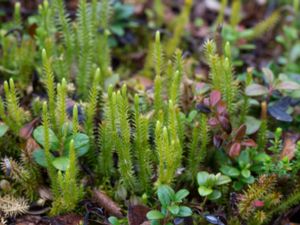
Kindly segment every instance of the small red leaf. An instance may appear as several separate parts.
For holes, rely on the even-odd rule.
[[[21,128],[19,132],[19,136],[24,139],[28,139],[31,135],[33,131],[35,125],[39,122],[39,118],[35,118],[34,120],[26,124]]]
[[[254,200],[252,203],[252,205],[256,208],[260,208],[264,206],[264,202],[260,200]]]
[[[222,144],[223,141],[221,137],[217,135],[214,135],[213,138],[213,143],[216,148],[220,148]]]
[[[247,128],[245,124],[244,124],[240,126],[236,132],[235,139],[239,141],[243,139],[246,133],[246,128]]]
[[[225,131],[227,133],[231,133],[232,129],[231,125],[228,119],[224,116],[219,116],[218,118],[220,122],[221,126]]]
[[[233,143],[230,147],[229,152],[229,156],[231,157],[235,157],[239,156],[241,149],[241,144],[236,142],[237,143]]]
[[[249,147],[256,147],[257,145],[255,141],[251,139],[245,139],[247,140],[243,140],[241,144],[244,146]]]
[[[210,103],[213,108],[221,99],[221,93],[218,91],[215,90],[211,92],[210,95]]]
[[[204,98],[203,103],[205,106],[209,107],[210,105],[210,103],[209,98]]]
[[[209,119],[208,124],[211,126],[215,126],[219,124],[219,121],[214,117],[213,117]]]
[[[294,135],[290,133],[288,133],[284,141],[283,149],[280,156],[281,158],[288,157],[289,160],[293,159],[295,155],[296,148],[296,144],[299,137],[299,135]]]
[[[217,105],[217,112],[220,114],[224,114],[226,111],[226,106],[224,102],[222,101],[220,101]]]

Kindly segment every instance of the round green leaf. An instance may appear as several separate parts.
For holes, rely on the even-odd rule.
[[[220,170],[222,173],[231,177],[238,177],[240,175],[240,171],[237,169],[233,167],[229,166],[222,166],[220,169]]]
[[[151,211],[146,214],[148,215],[146,215],[149,220],[156,220],[163,219],[164,217],[164,216],[160,211],[156,210],[151,210]]]
[[[113,225],[120,225],[120,223],[116,217],[112,216],[108,218],[108,221]]]
[[[231,178],[227,176],[221,175],[219,176],[218,176],[216,181],[216,185],[221,185],[231,182]]]
[[[246,133],[246,134],[251,135],[249,134],[253,134],[258,131],[261,124],[261,121],[255,118],[250,116],[246,116],[246,120],[245,123],[247,128]]]
[[[209,196],[208,194],[208,199],[211,200],[216,200],[220,198],[221,196],[221,192],[217,190],[213,190],[213,191]]]
[[[88,152],[90,145],[89,138],[86,134],[80,133],[78,133],[74,135],[67,139],[67,142],[65,146],[64,152],[67,157],[69,154],[70,142],[73,138],[74,142],[74,146],[76,153],[78,157],[82,156]]]
[[[40,148],[39,148],[34,151],[33,152],[33,157],[34,159],[37,163],[38,164],[41,166],[46,168],[47,167],[47,163],[44,150]]]
[[[159,200],[163,206],[166,206],[170,204],[172,198],[175,194],[173,190],[169,186],[165,185],[161,185],[160,187],[159,185],[158,192],[158,196]]]
[[[185,189],[182,189],[178,191],[175,195],[175,200],[178,202],[182,201],[185,197],[189,195],[189,191]]]
[[[41,145],[44,147],[45,143],[44,136],[44,128],[43,126],[39,126],[34,130],[33,135],[34,139]],[[56,150],[58,149],[59,143],[58,139],[54,132],[50,129],[48,129],[49,131],[49,139],[50,149],[52,150]]]
[[[0,137],[4,136],[8,129],[8,126],[7,125],[2,123],[1,125],[0,123]]]
[[[62,171],[66,171],[68,169],[70,161],[68,157],[57,157],[59,158],[55,158],[52,162],[53,166],[57,169]]]
[[[210,188],[208,188],[204,186],[200,186],[198,189],[198,191],[201,196],[207,196],[209,195],[214,191]]]
[[[192,215],[192,210],[188,207],[184,206],[180,206],[180,207],[179,211],[178,216],[183,217],[187,217]]]
[[[173,215],[177,215],[178,214],[180,209],[179,206],[175,205],[171,205],[173,206],[169,206],[168,209]]]
[[[243,169],[241,172],[241,173],[244,178],[248,178],[251,174],[250,170],[246,169]]]
[[[205,185],[207,181],[209,178],[209,173],[208,173],[204,171],[202,172],[198,172],[197,177],[198,186],[199,185]]]

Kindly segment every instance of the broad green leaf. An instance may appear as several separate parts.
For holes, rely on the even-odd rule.
[[[221,192],[217,190],[213,190],[213,191],[208,197],[209,200],[215,200],[220,198],[221,196]]]
[[[220,176],[219,175],[216,181],[216,185],[221,185],[231,182],[231,178],[227,176],[223,175]]]
[[[210,195],[213,191],[213,189],[203,186],[200,186],[198,189],[199,194],[202,196],[206,196]]]
[[[241,190],[243,187],[243,183],[240,181],[235,181],[233,184],[233,188],[237,191]]]
[[[250,175],[250,176],[246,178],[242,177],[241,176],[241,180],[245,183],[250,184],[254,183],[255,179],[254,177]]]
[[[251,174],[250,170],[246,169],[244,169],[241,171],[241,175],[245,178],[248,178]]]
[[[250,160],[249,152],[246,149],[245,151],[242,151],[239,156],[238,159],[238,161],[240,168],[245,168],[248,164],[249,166]]]
[[[178,216],[183,217],[187,217],[192,215],[192,210],[188,207],[184,206],[180,206],[180,210],[179,211]]]
[[[183,199],[189,195],[189,191],[185,189],[182,189],[178,191],[175,195],[175,201],[179,202],[183,200]]]
[[[53,166],[57,169],[62,171],[66,171],[68,169],[70,161],[68,157],[59,157],[55,158],[52,162]]]
[[[44,128],[43,126],[39,126],[34,130],[33,135],[34,139],[41,145],[44,147],[45,143],[44,138]],[[49,130],[49,139],[50,149],[55,151],[58,150],[59,142],[57,137],[54,132],[50,129]]]
[[[72,136],[67,139],[67,144],[66,142],[64,154],[67,156],[69,155],[69,149],[70,142],[73,138],[74,142],[74,147],[78,157],[82,156],[88,152],[90,146],[89,137],[85,134],[81,133],[77,133],[77,134]]]
[[[113,225],[120,225],[120,223],[116,217],[112,216],[108,218],[108,221]]]
[[[227,165],[223,166],[220,168],[220,170],[222,173],[231,177],[238,177],[240,175],[240,171],[237,169],[233,167],[229,166],[225,166]]]
[[[178,214],[180,209],[179,206],[175,205],[171,205],[173,206],[169,206],[168,209],[173,215],[177,215]]]
[[[47,164],[44,150],[40,148],[39,148],[33,151],[33,157],[37,164],[39,164],[41,166],[46,168],[47,166]]]
[[[2,123],[1,125],[0,123],[0,137],[4,136],[8,129],[8,126],[6,124]]]
[[[264,95],[268,93],[268,88],[265,87],[259,84],[252,84],[248,86],[247,86],[245,91],[246,95],[251,96],[257,96]]]
[[[208,173],[204,171],[202,172],[198,172],[197,177],[197,181],[199,185],[205,185],[208,180],[209,176],[209,173]]]
[[[174,189],[172,189],[167,185],[162,185],[158,187],[158,197],[162,205],[165,206],[169,205],[172,199],[172,198],[175,194],[173,190]]]
[[[261,124],[261,121],[255,118],[250,116],[246,116],[246,119],[245,124],[247,128],[246,133],[248,135],[253,134],[258,131]]]
[[[164,217],[164,216],[160,211],[156,210],[151,210],[151,211],[146,214],[148,215],[146,215],[149,220],[156,220],[163,219]]]

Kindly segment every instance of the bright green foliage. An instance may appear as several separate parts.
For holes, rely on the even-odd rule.
[[[14,6],[14,13],[13,18],[15,27],[21,27],[22,23],[21,20],[21,4],[20,2],[16,2]]]
[[[89,102],[88,106],[86,108],[86,119],[85,128],[88,136],[91,138],[93,137],[94,127],[94,120],[97,110],[97,102],[99,94],[100,75],[100,69],[97,69],[95,73],[95,74],[91,89],[90,90],[88,102]]]
[[[221,7],[216,21],[216,25],[222,24],[224,21],[225,10],[227,6],[228,2],[228,0],[221,0]]]
[[[78,113],[78,107],[76,103],[73,107],[72,116],[72,127],[73,133],[74,135],[78,133],[79,129]]]
[[[58,194],[54,198],[52,205],[51,214],[56,215],[72,211],[76,208],[78,203],[81,199],[83,195],[83,187],[77,183],[77,178],[78,174],[77,163],[76,155],[74,147],[74,142],[72,139],[70,143],[69,158],[70,159],[69,166],[64,175],[60,170],[56,176],[56,180],[58,187]]]
[[[55,101],[55,94],[56,96],[55,90],[55,86],[54,77],[51,65],[51,61],[48,57],[45,49],[43,49],[42,54],[43,65],[44,71],[44,83],[47,91],[48,99],[49,111],[51,124],[52,124],[54,129],[56,129],[56,119],[55,112],[56,108]]]
[[[172,100],[175,104],[178,103],[178,99],[180,95],[180,85],[182,80],[183,74],[183,65],[182,52],[179,50],[177,50],[175,54],[175,60],[173,68],[168,68],[167,74],[171,81],[172,81],[170,86],[169,91],[170,100]],[[176,71],[175,73],[173,72]]]
[[[99,171],[102,174],[107,178],[112,174],[113,168],[113,162],[112,158],[116,143],[115,142],[117,134],[116,131],[117,104],[116,99],[116,94],[117,93],[113,92],[113,88],[110,86],[108,90],[108,97],[106,101],[104,112],[104,122],[100,125],[99,130],[99,144],[101,149],[99,161],[100,166]]]
[[[150,188],[150,182],[152,169],[151,166],[150,147],[148,141],[149,141],[149,137],[148,130],[149,119],[141,114],[140,112],[139,101],[139,96],[135,95],[134,101],[135,115],[135,130],[134,149],[136,154],[137,160],[137,164],[139,169],[138,172],[138,177],[141,184],[142,189],[147,190],[151,189]]]
[[[168,107],[168,127],[167,127],[173,150],[173,163],[175,168],[177,168],[181,165],[182,151],[183,153],[182,148],[178,134],[178,123],[176,115],[176,107],[170,99]]]
[[[108,29],[109,27],[109,23],[112,12],[111,1],[109,0],[105,0],[101,1],[101,9],[99,14],[100,23],[100,27],[101,27],[103,31],[100,36],[98,40],[98,44],[96,41],[97,46],[99,46],[99,64],[101,71],[102,77],[107,78],[111,73],[110,68],[111,64],[109,44],[108,41],[109,33]],[[103,79],[100,81],[104,82],[104,80]]]
[[[19,101],[17,93],[15,89],[15,87],[13,79],[9,79],[9,84],[6,80],[4,83],[5,101],[4,103],[1,97],[0,100],[0,116],[2,119],[9,127],[15,134],[18,134],[19,130],[22,126],[26,119],[26,115],[24,118],[24,113],[23,109],[19,106]],[[5,105],[6,107],[6,113],[5,110]]]
[[[214,51],[216,51],[216,44],[212,41],[207,41],[205,44],[205,53],[209,66],[211,70],[210,72],[210,76],[212,83],[213,89],[221,91],[224,100],[225,100],[229,114],[232,115],[235,111],[235,107],[238,91],[238,85],[237,81],[234,76],[233,72],[232,63],[230,59],[231,58],[230,49],[229,43],[226,43],[225,50],[225,55],[220,55]]]
[[[133,188],[135,181],[133,172],[133,168],[131,150],[130,138],[131,132],[130,128],[128,111],[129,109],[127,93],[127,89],[125,85],[122,88],[122,90],[117,92],[116,97],[118,121],[117,121],[119,132],[116,130],[115,132],[119,134],[116,137],[116,148],[119,158],[118,166],[120,172],[121,178],[124,182],[125,186],[128,188]]]
[[[157,183],[160,184],[169,184],[173,181],[179,160],[176,158],[178,155],[176,147],[178,147],[178,140],[170,139],[169,137],[170,133],[168,131],[167,127],[163,127],[160,121],[157,121],[155,131],[155,137],[156,151],[158,155],[159,162],[158,169],[158,179]],[[176,140],[177,144],[176,146],[175,142]]]
[[[67,71],[60,71],[63,72],[67,72],[67,74],[59,74],[60,79],[61,77],[69,78],[69,71],[71,63],[73,57],[74,45],[74,38],[75,40],[74,34],[72,30],[72,26],[70,21],[69,14],[68,16],[65,9],[65,5],[63,0],[55,0],[53,1],[53,5],[55,8],[55,12],[57,12],[53,15],[58,16],[54,19],[56,20],[56,24],[59,30],[62,34],[63,42],[66,48],[66,55],[61,55],[64,59],[62,61],[64,68]]]
[[[152,222],[150,223],[155,225],[162,224],[172,224],[171,221],[175,218],[180,218],[187,217],[192,215],[192,210],[188,207],[182,205],[183,200],[189,195],[189,191],[185,190],[187,189],[182,189],[177,192],[174,191],[170,186],[166,185],[162,185],[158,187],[157,195],[161,205],[161,210],[152,210],[147,213],[147,218]]]
[[[67,115],[66,111],[67,105],[66,106],[67,94],[67,87],[66,80],[63,78],[61,83],[58,83],[57,86],[57,97],[56,106],[57,116],[56,114],[57,122],[58,122],[57,126],[59,133],[59,137],[62,138],[65,136],[64,131],[66,131],[66,129],[63,129],[63,125],[64,126],[67,119]]]
[[[221,193],[218,189],[217,190],[218,186],[226,184],[231,182],[231,181],[230,177],[223,175],[219,173],[215,175],[214,174],[210,174],[206,172],[199,172],[197,175],[197,181],[199,186],[198,191],[200,195],[201,196],[209,199],[210,200],[216,200],[220,198],[221,197]]]
[[[93,49],[92,46],[93,43],[92,28],[93,23],[91,23],[91,14],[86,0],[80,0],[79,2],[77,14],[78,26],[77,33],[78,37],[79,57],[79,72],[77,76],[77,81],[78,91],[80,95],[87,96],[88,92],[88,85],[90,80],[90,76],[92,64]]]
[[[162,93],[162,80],[161,76],[156,76],[154,83],[154,107],[155,115],[158,120],[163,121],[163,118],[164,106],[162,98],[163,98]]]
[[[196,124],[193,129],[191,142],[189,150],[188,163],[188,170],[194,180],[199,169],[200,164],[203,163],[207,154],[207,147],[209,140],[209,129],[207,121],[207,116],[203,113],[200,118],[200,122]]]
[[[52,154],[50,151],[50,141],[49,128],[50,128],[48,111],[46,102],[44,102],[43,107],[42,121],[44,130],[44,145],[43,145],[45,153],[45,157],[46,161],[48,174],[51,182],[51,188],[54,199],[59,193],[59,191],[57,182],[56,171],[52,163]]]
[[[271,29],[279,22],[281,15],[281,14],[280,10],[276,10],[268,17],[263,21],[259,23],[250,30],[251,31],[249,36],[245,38],[247,38],[249,40],[255,39],[255,38],[263,36],[262,35],[262,34]]]
[[[157,31],[155,37],[154,50],[153,55],[154,59],[153,61],[155,70],[155,74],[156,76],[160,76],[162,75],[162,71],[164,62],[163,49],[160,38],[160,33],[161,32]]]
[[[184,33],[184,29],[189,20],[191,10],[193,1],[191,0],[185,0],[185,2],[182,10],[180,14],[176,19],[174,26],[173,35],[171,39],[166,43],[166,54],[168,57],[172,56],[179,44],[183,33]]]
[[[241,7],[241,0],[233,0],[232,3],[231,9],[230,24],[231,26],[235,27],[237,26],[241,19],[240,13]]]

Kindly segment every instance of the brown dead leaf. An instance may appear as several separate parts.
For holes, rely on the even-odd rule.
[[[73,213],[69,213],[71,214],[68,214],[60,216],[54,217],[51,222],[51,224],[55,224],[68,225],[77,225],[81,224],[81,223],[83,219],[83,217],[79,215]]]
[[[147,220],[146,215],[150,210],[149,208],[143,205],[132,205],[134,206],[130,206],[128,210],[128,217],[129,225],[140,225],[144,223]]]
[[[30,122],[26,124],[21,128],[19,132],[19,136],[24,139],[28,139],[31,135],[35,126],[39,121],[39,118],[36,118]]]
[[[284,142],[283,149],[281,153],[281,159],[287,156],[289,160],[293,159],[295,155],[296,145],[297,142],[299,138],[299,135],[295,134],[287,133],[289,134],[286,134]]]
[[[108,196],[107,196],[105,192],[94,189],[92,195],[93,193],[93,201],[95,201],[98,205],[102,207],[106,210],[108,214],[110,214],[119,218],[123,217],[122,212],[121,214],[121,209],[116,202],[115,202]]]
[[[36,141],[32,138],[28,138],[30,139],[27,139],[25,147],[26,152],[29,154],[30,154],[36,149],[40,147]]]

